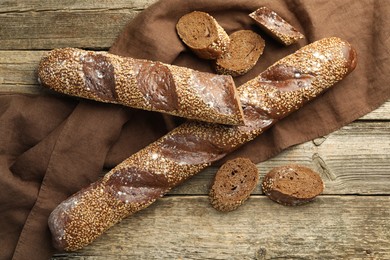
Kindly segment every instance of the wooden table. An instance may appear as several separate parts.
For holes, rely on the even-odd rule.
[[[287,207],[276,204],[262,195],[261,190],[257,188],[247,203],[236,211],[226,214],[219,213],[209,205],[207,195],[210,182],[216,169],[208,169],[176,189],[145,210],[127,219],[111,229],[93,244],[78,252],[54,255],[54,259],[225,259],[265,259],[288,258],[311,259],[390,259],[390,101],[378,109],[358,120],[327,136],[290,148],[274,158],[258,165],[262,175],[275,166],[294,162],[309,166],[319,171],[326,185],[325,193],[312,203],[298,207]],[[39,60],[47,50],[60,47],[75,47],[104,50],[108,48],[125,24],[156,0],[113,0],[107,1],[87,0],[83,1],[67,0],[26,0],[6,1],[0,2],[0,93],[31,93],[39,95],[43,91],[37,82],[35,72]]]

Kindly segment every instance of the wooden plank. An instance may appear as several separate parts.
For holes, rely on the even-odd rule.
[[[15,84],[9,85],[11,84],[1,84],[0,82],[0,95],[3,94],[24,94],[41,95],[45,93],[53,93],[48,90],[38,85],[29,85]]]
[[[328,190],[329,193],[348,194],[354,193],[361,194],[389,194],[390,174],[390,125],[388,121],[384,124],[377,122],[358,122],[344,127],[340,130],[326,137],[315,144],[316,148],[312,154],[312,159],[317,168],[328,183],[332,183]]]
[[[297,163],[311,168],[319,172],[325,183],[324,194],[390,194],[390,122],[355,122],[323,138],[292,147],[286,150],[277,156],[257,165],[261,175],[261,179],[268,171],[274,167],[291,163]],[[171,194],[190,194],[199,195],[208,193],[209,187],[217,168],[212,167],[195,176],[187,182],[171,191]],[[260,186],[258,186],[252,194],[261,194]]]
[[[36,71],[40,60],[47,51],[0,51],[0,91],[3,92],[4,90],[4,85],[7,85],[9,89],[13,85],[18,87],[25,85],[29,89],[34,86],[38,87],[37,75]]]
[[[126,23],[130,21],[141,11],[157,0],[101,1],[94,0],[78,1],[71,0],[61,1],[42,1],[34,0],[32,1],[10,1],[5,4],[0,4],[0,49],[6,50],[15,49],[49,49],[63,47],[104,48],[108,48]]]
[[[39,0],[18,0],[16,1],[9,1],[1,6],[0,10],[0,14],[11,13],[26,13],[30,12],[51,11],[59,11],[82,10],[89,10],[102,9],[106,10],[127,9],[131,9],[140,11],[144,9],[156,1],[157,0],[106,0],[108,1],[92,0],[79,1],[71,0],[64,0],[60,1],[54,0],[47,0],[43,1]]]
[[[366,115],[361,118],[361,120],[390,120],[390,100],[389,100],[383,104],[378,108]]]
[[[88,247],[75,253],[57,254],[52,259],[105,259],[109,258],[122,259],[311,259],[390,259],[390,197],[374,196],[321,196],[312,203],[297,207],[288,207],[279,205],[262,196],[253,196],[237,210],[229,213],[219,213],[211,207],[206,197],[179,197],[175,196],[161,199],[150,207],[126,219],[114,227]]]

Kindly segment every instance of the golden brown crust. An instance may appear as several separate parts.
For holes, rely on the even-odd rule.
[[[69,250],[76,250],[85,246],[90,243],[106,230],[122,218],[150,204],[169,190],[244,144],[252,140],[279,120],[297,109],[307,102],[313,99],[342,79],[353,70],[356,64],[356,52],[348,43],[338,38],[326,38],[304,47],[293,54],[284,58],[273,65],[254,79],[246,83],[239,88],[239,94],[244,108],[245,126],[228,126],[196,122],[188,122],[175,129],[157,141],[130,157],[106,174],[101,181],[60,204],[50,217],[49,226],[53,235],[58,236],[54,239],[63,241],[59,248]],[[81,233],[77,230],[77,226],[97,222],[99,226],[97,232]],[[111,209],[115,212],[109,214],[117,217],[111,217],[107,219],[99,205],[107,204],[107,197],[110,205],[120,205]],[[78,205],[79,200],[86,204],[96,205],[96,207],[85,207]],[[115,198],[108,198],[106,192]],[[103,193],[99,190],[103,188]]]
[[[55,49],[41,60],[38,70],[38,76],[42,85],[64,94],[91,99],[102,102],[114,103],[136,108],[166,113],[187,118],[216,123],[238,125],[243,124],[243,116],[241,106],[238,99],[235,85],[231,77],[196,71],[191,69],[157,62],[122,57],[104,52],[94,52],[71,48]]]

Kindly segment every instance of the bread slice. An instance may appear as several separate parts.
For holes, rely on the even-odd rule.
[[[292,44],[296,42],[300,39],[304,38],[304,35],[299,32],[299,31],[277,14],[277,13],[266,7],[260,7],[260,8],[248,15],[256,22],[256,24],[276,40],[287,46]]]
[[[205,59],[215,59],[221,56],[225,52],[230,40],[228,35],[213,17],[207,13],[198,11],[194,11],[181,17],[176,25],[177,32],[182,41],[199,57]]]
[[[324,186],[323,182],[320,176],[310,168],[298,165],[288,165],[284,166],[273,168],[269,173],[267,173],[263,180],[262,185],[263,192],[272,200],[281,204],[292,206],[303,204],[313,200],[317,196],[323,192]]]
[[[224,163],[216,174],[209,195],[210,201],[213,207],[218,210],[224,212],[232,211],[236,209],[247,200],[259,181],[259,174],[256,165],[246,158],[237,158]]]
[[[235,32],[230,35],[230,43],[225,53],[221,57],[216,60],[215,65],[215,69],[217,73],[230,75],[234,77],[242,75],[246,73],[255,66],[259,58],[262,54],[265,46],[265,40],[256,33],[250,30],[241,30]]]

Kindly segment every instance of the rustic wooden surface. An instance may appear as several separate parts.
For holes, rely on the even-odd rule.
[[[208,204],[207,195],[209,186],[216,169],[209,168],[174,190],[147,209],[136,214],[114,227],[89,247],[74,253],[53,255],[53,259],[273,259],[390,259],[390,100],[378,109],[329,135],[288,149],[274,158],[258,165],[262,175],[274,166],[294,162],[314,168],[321,174],[326,186],[325,192],[313,203],[297,208],[284,207],[272,202],[261,194],[261,190],[257,188],[248,202],[235,212],[224,214],[217,212]],[[156,0],[113,0],[107,1],[89,0],[85,1],[65,0],[18,0],[14,1],[0,1],[0,94],[11,93],[40,94],[44,91],[37,82],[35,72],[38,61],[47,50],[60,47],[77,47],[100,50],[104,50],[109,47],[124,25]]]

